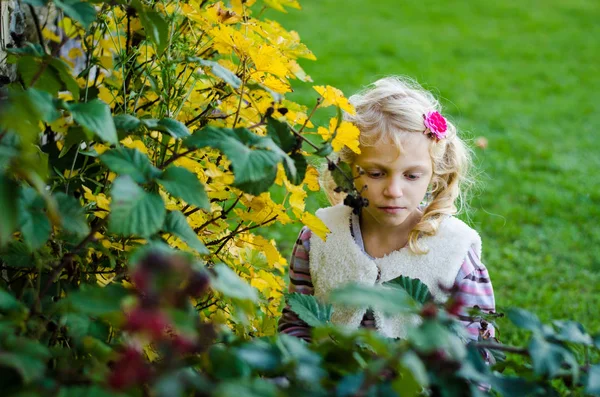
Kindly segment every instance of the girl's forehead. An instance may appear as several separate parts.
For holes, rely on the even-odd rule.
[[[427,164],[431,164],[431,157],[430,150],[431,140],[423,134],[411,133],[401,137],[396,143],[392,140],[381,140],[370,146],[360,146],[361,154],[356,157],[356,162],[398,163],[402,164],[406,163]]]

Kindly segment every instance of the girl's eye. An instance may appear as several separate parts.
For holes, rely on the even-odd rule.
[[[419,179],[420,176],[416,174],[408,174],[407,173],[406,178],[409,180],[413,181]]]
[[[381,178],[383,176],[383,172],[379,171],[368,171],[367,174],[369,177],[374,178]]]

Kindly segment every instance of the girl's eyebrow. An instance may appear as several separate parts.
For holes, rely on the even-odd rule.
[[[366,167],[373,166],[386,170],[390,167],[386,164],[371,160],[368,160],[363,162],[363,168]],[[420,164],[415,164],[407,167],[406,168],[406,169],[424,172],[427,170],[427,166]]]

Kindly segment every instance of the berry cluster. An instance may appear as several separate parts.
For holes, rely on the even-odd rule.
[[[200,298],[208,292],[210,284],[208,270],[194,268],[184,256],[168,255],[158,252],[149,252],[135,267],[129,276],[136,289],[137,303],[127,311],[123,329],[131,335],[131,339],[118,358],[112,365],[108,383],[113,389],[121,390],[148,382],[155,376],[153,367],[146,361],[141,346],[148,342],[170,360],[182,355],[201,352],[214,336],[214,330],[211,325],[201,323],[190,302],[190,298]],[[173,311],[186,312],[195,325],[195,332],[179,332],[170,315]]]

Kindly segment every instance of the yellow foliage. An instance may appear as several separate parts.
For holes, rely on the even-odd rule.
[[[308,227],[311,231],[325,241],[326,236],[329,232],[329,230],[325,224],[317,217],[307,212],[305,212],[302,216],[301,220],[304,225]]]
[[[309,165],[306,172],[304,181],[302,182],[307,186],[309,190],[314,191],[318,191],[320,190],[319,181],[319,173],[317,169],[313,166]]]
[[[343,120],[338,128],[336,135],[332,142],[333,151],[340,151],[345,146],[346,146],[359,155],[361,152],[359,146],[360,142],[359,141],[360,130],[353,124]],[[338,122],[338,118],[332,118],[330,121],[329,130],[322,127],[318,127],[318,132],[324,140],[329,140],[334,132]]]
[[[322,107],[337,106],[348,113],[354,115],[355,113],[355,109],[348,101],[340,90],[334,87],[330,86],[316,86],[312,87],[323,97]]]

